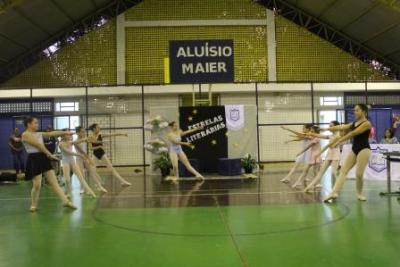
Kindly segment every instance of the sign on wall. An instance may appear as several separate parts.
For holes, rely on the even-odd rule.
[[[170,83],[205,83],[228,82],[234,82],[234,53],[233,40],[181,40],[177,41],[169,41],[169,61]]]
[[[182,137],[182,141],[191,143],[195,146],[192,149],[185,146],[184,149],[188,157],[198,159],[200,162],[201,172],[210,173],[214,173],[218,172],[218,162],[219,158],[226,158],[228,155],[228,144],[225,110],[224,106],[213,106],[209,107],[179,107],[180,121],[180,126],[184,131],[201,127],[204,129]]]

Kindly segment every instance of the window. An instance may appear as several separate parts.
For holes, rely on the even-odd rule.
[[[324,97],[320,97],[320,105],[323,106],[342,106],[343,101],[343,97],[339,96],[322,96]]]
[[[56,111],[59,112],[64,112],[79,111],[79,102],[57,102],[56,105]]]

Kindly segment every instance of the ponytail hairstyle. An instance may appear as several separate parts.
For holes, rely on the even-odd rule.
[[[96,123],[94,123],[89,126],[89,130],[93,131],[97,126],[98,128],[98,124]]]
[[[335,120],[333,121],[329,122],[335,126],[337,126],[341,124],[337,121]]]
[[[360,103],[355,105],[358,106],[366,115],[367,117],[368,115],[368,109],[369,109],[367,105],[365,104]]]
[[[305,124],[304,123],[304,128],[308,130],[310,130],[313,126],[313,124],[309,123]]]
[[[314,125],[311,127],[315,133],[320,133],[320,129],[319,126],[315,125]]]
[[[24,122],[23,123],[25,127],[26,129],[28,125],[29,124],[35,120],[36,119],[38,118],[34,116],[28,116],[24,118]]]

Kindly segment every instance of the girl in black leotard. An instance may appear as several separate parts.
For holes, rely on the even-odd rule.
[[[89,128],[92,132],[88,139],[91,144],[92,149],[93,151],[93,155],[100,161],[101,161],[106,164],[107,168],[111,170],[114,176],[119,180],[120,180],[122,186],[130,186],[131,184],[123,178],[120,175],[113,166],[105,153],[104,149],[103,148],[103,138],[117,136],[127,136],[127,134],[119,133],[102,135],[100,132],[100,128],[98,124],[94,123],[96,124],[92,124]]]
[[[346,130],[350,131],[346,135],[340,138],[335,142],[329,145],[322,150],[322,152],[331,147],[333,147],[350,139],[353,139],[352,151],[350,153],[347,157],[342,167],[339,178],[337,180],[331,193],[323,200],[326,202],[336,199],[347,177],[349,171],[356,165],[356,176],[357,198],[361,201],[366,201],[366,197],[362,194],[363,184],[363,176],[371,154],[370,146],[368,141],[370,133],[372,127],[367,118],[368,107],[364,104],[357,104],[354,108],[354,114],[356,118],[356,121],[352,123],[329,128],[330,131]]]

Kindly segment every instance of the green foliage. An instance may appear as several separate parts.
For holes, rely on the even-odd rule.
[[[168,153],[161,153],[158,157],[153,160],[153,170],[162,169],[171,169],[172,167],[172,165],[170,159],[168,155]]]

